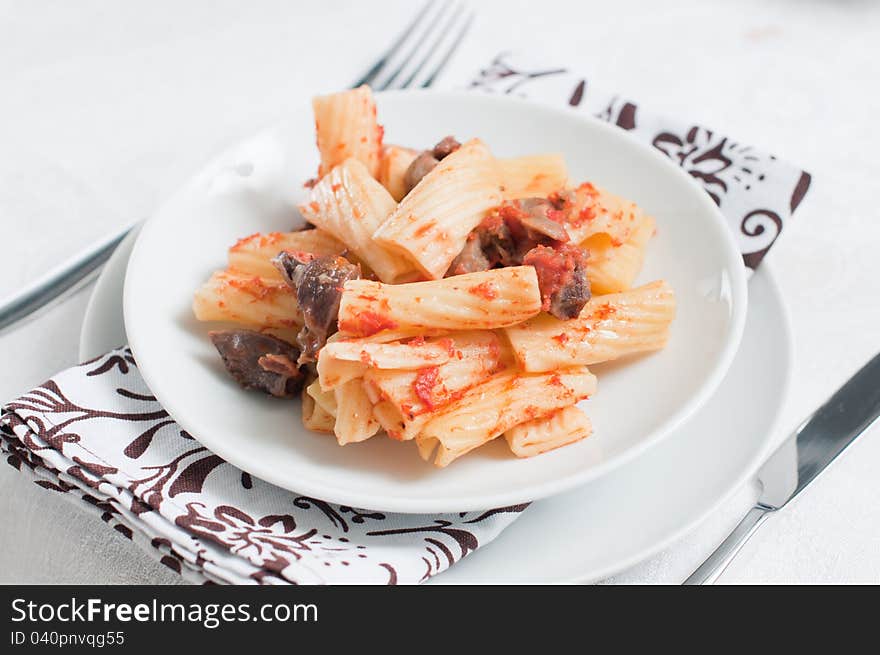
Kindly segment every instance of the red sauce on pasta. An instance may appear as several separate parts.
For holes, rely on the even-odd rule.
[[[340,322],[340,329],[344,332],[350,333],[359,336],[371,336],[386,329],[394,329],[399,325],[388,317],[368,310],[359,313],[353,320],[345,320]]]
[[[233,288],[251,296],[256,300],[262,300],[270,296],[280,292],[290,290],[279,286],[271,286],[266,284],[258,277],[242,279],[231,278],[226,281]]]
[[[232,251],[236,251],[241,249],[255,239],[260,238],[260,233],[255,233],[239,239],[230,249]]]
[[[433,390],[437,383],[439,368],[435,366],[418,369],[416,377],[412,384],[413,391],[428,411],[432,411],[435,407],[433,397]]]
[[[616,308],[608,304],[605,304],[598,308],[593,312],[593,318],[597,320],[604,320],[608,318],[616,312]]]
[[[492,300],[498,297],[498,292],[494,284],[488,281],[469,287],[468,292],[472,294],[488,300]]]

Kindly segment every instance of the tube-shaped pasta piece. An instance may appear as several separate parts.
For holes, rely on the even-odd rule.
[[[322,389],[317,379],[305,387],[305,393],[327,413],[334,417],[337,415],[337,406],[336,397],[333,391],[326,391]]]
[[[334,430],[338,443],[342,445],[364,441],[376,434],[381,427],[373,416],[373,408],[360,379],[352,379],[334,389],[337,408]]]
[[[436,440],[435,466],[443,467],[462,455],[493,439],[518,424],[548,415],[554,411],[574,404],[592,395],[596,388],[596,379],[586,367],[575,367],[542,374],[527,374],[505,371],[497,374],[482,384],[469,390],[460,399],[432,418],[420,431],[418,440]],[[419,450],[426,450],[430,441]]]
[[[522,423],[511,428],[503,434],[512,452],[518,457],[529,457],[542,453],[570,444],[588,437],[592,431],[592,426],[588,417],[575,404],[561,409],[547,416]]]
[[[395,201],[399,202],[406,194],[405,173],[418,153],[416,150],[394,145],[385,145],[382,152],[377,177],[378,181],[387,189]]]
[[[635,353],[660,349],[666,345],[670,326],[675,314],[675,298],[672,288],[664,281],[656,281],[634,289],[616,294],[592,297],[576,319],[562,321],[545,314],[505,330],[519,364],[528,372],[550,371],[567,366],[595,364]]]
[[[372,176],[378,172],[383,133],[383,128],[377,123],[376,106],[369,86],[364,85],[355,89],[313,98],[312,102],[315,122],[317,144],[321,158],[319,177],[323,177],[335,166],[352,157],[362,162]]]
[[[321,388],[325,391],[330,391],[347,382],[354,379],[363,377],[367,369],[366,365],[361,362],[356,362],[346,361],[323,355],[322,355],[324,348],[318,353],[318,361],[316,367]]]
[[[567,183],[568,175],[564,158],[562,154],[540,154],[498,160],[504,199],[509,200],[533,197],[546,197],[551,193],[564,188]]]
[[[613,246],[618,246],[626,242],[631,233],[642,220],[645,212],[634,203],[588,183],[584,183],[573,190],[574,201],[566,210],[566,228],[573,243],[581,243],[595,234],[607,234]]]
[[[339,239],[373,270],[380,279],[387,282],[393,282],[413,270],[413,266],[398,254],[391,252],[373,240],[373,233],[395,207],[396,203],[386,189],[372,177],[362,163],[354,159],[349,159],[334,168],[312,189],[309,202],[301,206],[300,210],[307,220]]]
[[[311,430],[321,432],[333,433],[335,418],[324,410],[304,388],[302,392],[302,421],[305,428]]]
[[[390,401],[379,401],[373,405],[373,415],[387,435],[392,439],[401,440],[406,427],[404,420],[398,409]]]
[[[454,276],[440,280],[394,285],[388,285],[367,280],[352,280],[345,283],[339,311],[339,329],[344,335],[369,336],[385,330],[412,329],[492,329],[516,324],[537,314],[541,307],[541,298],[535,269],[530,266],[518,266]]]
[[[293,290],[283,281],[255,276],[244,276],[225,271],[217,271],[196,291],[193,303],[193,310],[196,318],[201,321],[227,321],[265,328],[290,328],[301,324],[302,320]]]
[[[449,335],[452,331],[443,329],[423,329],[411,328],[409,329],[388,329],[371,335],[355,337],[338,333],[338,332],[328,339],[328,342],[341,341],[356,341],[359,343],[368,343],[383,344],[398,341],[406,341],[420,337],[426,338]]]
[[[429,279],[441,279],[452,261],[461,251],[470,232],[481,222],[487,210],[501,203],[500,178],[497,163],[483,142],[475,139],[468,142],[446,157],[420,181],[416,187],[406,195],[396,209],[373,235],[377,241],[408,256]]]
[[[277,232],[262,234],[258,233],[241,239],[229,249],[228,256],[229,270],[239,275],[254,275],[272,279],[282,279],[280,273],[270,261],[283,250],[287,250],[310,253],[315,255],[340,254],[346,249],[345,245],[327,232],[315,228],[296,232],[284,233]]]
[[[648,242],[654,233],[655,225],[654,219],[649,216],[644,216],[624,243],[615,247],[606,234],[597,234],[591,237],[581,245],[589,251],[589,257],[587,261],[587,275],[591,285],[592,292],[599,295],[621,292],[630,288],[642,267]]]
[[[319,356],[333,358],[349,362],[360,362],[371,368],[382,369],[397,369],[412,370],[444,364],[449,361],[453,353],[453,341],[449,337],[428,341],[421,340],[405,343],[396,342],[388,343],[374,343],[355,340],[338,340],[327,344],[321,351]]]
[[[452,335],[452,357],[440,365],[430,366],[413,370],[391,370],[369,369],[364,375],[365,388],[374,400],[383,400],[392,403],[406,422],[417,416],[437,410],[457,398],[465,391],[483,382],[502,367],[503,348],[498,335],[490,331],[469,331]],[[407,438],[414,436],[411,430],[407,430]]]

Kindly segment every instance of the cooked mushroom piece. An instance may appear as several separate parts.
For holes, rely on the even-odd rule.
[[[437,160],[441,160],[453,152],[459,149],[461,145],[453,136],[449,135],[440,140],[432,149],[432,154]]]
[[[422,151],[411,163],[404,174],[404,186],[407,194],[422,180],[421,179],[431,171],[440,161],[434,157],[431,151]]]
[[[529,230],[559,242],[567,242],[570,238],[561,220],[555,220],[551,217],[559,213],[549,201],[541,198],[527,198],[516,202],[523,212],[519,219],[521,224]]]
[[[426,175],[444,158],[462,146],[453,136],[447,136],[442,139],[431,149],[420,152],[417,156],[411,163],[404,175],[404,186],[407,194],[421,181],[421,179]]]
[[[453,261],[446,273],[446,277],[489,270],[492,266],[489,260],[484,253],[481,244],[479,236],[476,232],[472,232],[469,236],[467,242],[462,250]]]

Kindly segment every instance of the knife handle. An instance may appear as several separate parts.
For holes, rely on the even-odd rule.
[[[682,584],[686,585],[694,585],[713,584],[721,575],[736,555],[767,517],[772,510],[760,505],[753,506],[743,519],[729,535],[705,561],[702,565],[693,572]]]

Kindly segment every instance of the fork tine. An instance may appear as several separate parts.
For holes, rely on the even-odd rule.
[[[386,90],[394,87],[395,80],[401,75],[408,65],[422,48],[423,42],[429,37],[436,27],[439,21],[447,12],[452,3],[448,0],[444,1],[439,11],[433,14],[432,19],[428,21],[426,27],[415,41],[413,45],[403,58],[400,64],[387,80],[378,87],[379,90]]]
[[[432,86],[439,74],[441,73],[464,38],[469,30],[474,19],[474,13],[471,12],[463,26],[439,63],[427,79],[421,84],[421,88],[426,88]]]
[[[350,88],[356,88],[364,84],[370,84],[380,73],[387,64],[389,59],[394,56],[409,37],[415,28],[427,14],[430,8],[434,5],[436,0],[428,0],[410,22],[398,36],[392,44],[364,74],[364,75],[352,84]]]
[[[407,79],[400,85],[400,88],[408,88],[413,85],[414,80],[423,69],[431,58],[438,50],[445,37],[449,32],[462,12],[462,3],[457,3],[453,11],[446,22],[442,26],[439,30],[437,37],[430,46],[422,59],[421,59]]]

